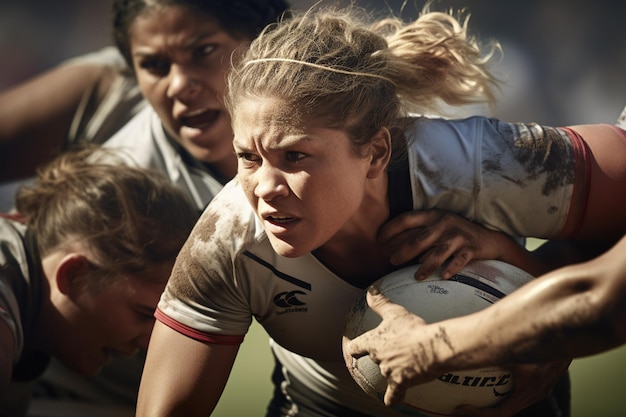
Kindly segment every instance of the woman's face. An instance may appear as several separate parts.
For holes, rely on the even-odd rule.
[[[226,158],[234,159],[232,152],[232,131],[229,117],[223,105],[223,98],[232,52],[250,40],[236,39],[222,29],[215,19],[181,6],[166,6],[151,11],[137,18],[130,28],[130,43],[133,65],[141,91],[158,114],[167,131],[196,158],[208,163],[220,163]]]
[[[95,375],[116,355],[129,356],[147,348],[154,321],[153,314],[172,267],[173,262],[151,272],[153,281],[141,280],[130,276],[118,277],[116,281],[97,290],[85,290],[83,285],[79,294],[65,301],[62,311],[65,326],[57,332],[56,336],[59,341],[56,348],[55,356],[75,371],[87,375]]]
[[[356,223],[368,185],[368,176],[370,172],[370,156],[359,157],[354,153],[347,135],[341,130],[302,124],[293,118],[294,109],[279,100],[264,98],[251,98],[241,103],[233,126],[235,134],[234,145],[238,160],[238,177],[249,201],[263,223],[265,230],[274,249],[282,256],[296,257],[317,249],[342,230],[346,230]]]

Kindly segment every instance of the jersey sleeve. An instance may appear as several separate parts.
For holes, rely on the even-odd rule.
[[[116,47],[111,46],[67,60],[61,65],[95,65],[107,69],[107,74],[112,80],[104,96],[99,100],[98,85],[89,91],[85,91],[75,112],[67,138],[68,145],[83,141],[97,143],[103,143],[112,136],[136,114],[147,105],[134,76],[121,54]]]
[[[4,219],[0,216],[0,252],[0,321],[4,322],[13,334],[14,344],[14,350],[11,354],[15,362],[20,358],[24,345],[25,335],[22,320],[22,313],[21,308],[28,309],[28,297],[24,295],[26,291],[26,275],[28,271],[26,256],[22,238],[20,234],[10,221]],[[20,298],[24,299],[24,306],[20,306]]]
[[[249,278],[239,255],[253,234],[249,227],[251,211],[234,209],[238,205],[243,208],[248,203],[237,198],[233,201],[229,199],[233,194],[233,187],[226,186],[224,193],[218,194],[202,215],[178,256],[170,278],[159,303],[155,316],[159,321],[173,329],[194,339],[207,343],[234,344],[241,343],[252,321],[250,298]]]
[[[415,208],[438,208],[453,211],[487,227],[516,236],[552,238],[560,235],[566,227],[575,227],[584,215],[588,190],[586,147],[582,139],[569,130],[532,124],[508,123],[486,117],[474,117],[460,120],[423,119],[416,122],[409,149],[413,198]]]

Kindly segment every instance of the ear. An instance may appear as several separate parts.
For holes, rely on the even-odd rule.
[[[80,279],[91,272],[90,262],[84,255],[77,253],[69,253],[62,258],[57,267],[55,273],[55,282],[61,293],[70,296],[75,293],[78,287],[78,283],[83,280]]]
[[[380,176],[386,169],[391,157],[392,146],[391,141],[391,135],[388,129],[382,126],[376,133],[370,144],[371,154],[372,159],[370,165],[367,177],[371,179]]]

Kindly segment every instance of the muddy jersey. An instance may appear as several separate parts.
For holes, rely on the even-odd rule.
[[[181,333],[203,342],[241,344],[253,317],[265,328],[272,340],[272,350],[280,364],[282,394],[297,411],[298,416],[349,415],[355,411],[363,415],[395,415],[394,411],[369,398],[353,381],[346,370],[341,353],[341,332],[344,318],[352,302],[363,290],[348,283],[328,269],[310,253],[296,258],[281,257],[274,252],[260,223],[235,178],[214,199],[203,214],[179,256],[156,313],[157,319]],[[405,131],[407,145],[404,162],[390,167],[389,198],[392,214],[414,209],[435,208],[453,211],[470,219],[514,236],[552,237],[577,226],[584,214],[575,207],[585,206],[586,195],[584,142],[573,131],[526,124],[510,124],[481,116],[460,120],[416,118]]]

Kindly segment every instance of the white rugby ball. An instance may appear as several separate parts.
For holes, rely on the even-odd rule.
[[[403,306],[429,323],[472,313],[487,307],[533,279],[531,275],[516,267],[500,261],[472,261],[459,273],[447,280],[443,280],[437,273],[422,281],[415,281],[414,274],[419,265],[410,266],[394,272],[380,279],[376,284],[390,300]],[[483,408],[495,405],[511,393],[514,383],[508,370],[496,367],[490,367],[470,371],[452,372],[430,382],[412,387],[407,390],[404,403],[395,407],[409,415],[419,412],[435,415],[449,415],[458,405],[469,404]],[[364,391],[382,401],[388,382],[375,363],[366,355],[357,359],[346,355],[346,364],[353,378]],[[344,343],[376,327],[382,319],[369,308],[364,294],[355,300],[344,327]]]

